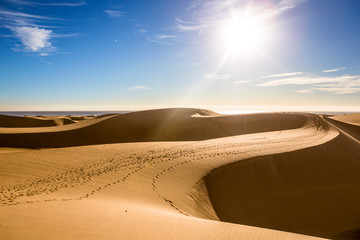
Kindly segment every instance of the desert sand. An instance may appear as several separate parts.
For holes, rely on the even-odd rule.
[[[94,117],[14,117],[0,116],[0,239],[214,239],[291,239],[315,239],[319,237],[339,239],[354,239],[358,236],[360,208],[360,167],[359,118],[355,116],[332,117],[303,113],[271,113],[236,115],[221,115],[211,111],[198,109],[162,109]]]

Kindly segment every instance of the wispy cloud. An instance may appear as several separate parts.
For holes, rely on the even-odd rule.
[[[148,27],[149,29],[149,26],[138,22],[136,19],[128,19],[129,21],[133,23],[133,28],[135,29],[134,34],[140,36],[147,34],[149,32]]]
[[[303,94],[314,93],[314,91],[309,89],[302,89],[300,90],[296,90],[295,92]]]
[[[142,35],[148,32],[149,31],[144,28],[140,28],[142,29],[137,30],[137,33],[140,35]]]
[[[324,73],[334,72],[346,69],[345,67],[340,67],[342,68],[331,69],[327,70],[323,70]]]
[[[314,90],[321,91],[329,93],[336,95],[349,94],[360,93],[360,84],[352,85],[351,84],[346,86],[332,87],[317,87],[311,88]]]
[[[288,85],[308,85],[308,89],[297,90],[298,93],[309,93],[319,91],[330,93],[336,95],[345,94],[360,93],[360,75],[343,75],[345,76],[329,77],[297,77],[278,79],[258,84],[255,86],[268,87],[272,87]]]
[[[292,73],[288,73],[274,74],[261,77],[262,78],[274,78],[285,77],[289,77],[303,74],[303,72],[290,72]]]
[[[237,85],[238,84],[242,84],[250,82],[249,80],[241,80],[237,81],[234,81],[233,84]]]
[[[75,7],[82,6],[86,4],[86,1],[65,2],[51,2],[45,3],[33,1],[17,0],[4,0],[6,1],[17,5],[34,6],[60,6]]]
[[[185,21],[178,18],[176,18],[176,22],[177,30],[180,31],[186,32],[191,31],[200,31],[202,29],[207,27],[209,25],[203,23],[194,21],[194,22]]]
[[[303,2],[308,1],[306,0],[281,0],[270,10],[269,14],[281,14],[283,12],[296,7]]]
[[[176,27],[178,31],[186,32],[195,31],[201,32],[207,29],[212,28],[216,28],[220,26],[222,20],[226,19],[234,13],[232,12],[242,9],[246,9],[247,5],[246,1],[230,0],[225,1],[213,0],[203,1],[205,0],[193,0],[190,4],[188,11],[191,12],[191,20],[187,19],[176,18]],[[262,12],[262,18],[269,18],[275,15],[278,15],[290,9],[297,7],[298,5],[307,0],[281,0],[274,4],[267,4],[267,1],[263,1],[263,4],[260,3],[256,5],[256,9]]]
[[[298,77],[288,78],[278,79],[259,84],[257,84],[257,86],[268,87],[272,86],[291,85],[310,85],[314,84],[331,83],[347,82],[350,81],[359,80],[359,76],[354,76],[344,75],[346,76],[332,77],[314,77],[316,78],[308,77]]]
[[[156,35],[155,37],[160,40],[172,38],[176,38],[176,36],[174,35],[160,34],[161,35]]]
[[[148,37],[148,40],[152,42],[168,45],[170,45],[177,41],[177,37],[176,35],[160,34],[152,37]]]
[[[16,19],[17,17],[22,18],[28,19],[27,21],[29,21],[29,19],[36,19],[51,20],[57,20],[59,19],[36,15],[24,13],[25,12],[21,12],[6,10],[0,10],[0,16],[4,16],[2,17],[6,20],[10,20],[14,21],[18,20]]]
[[[233,76],[234,75],[222,74],[218,74],[212,73],[210,74],[204,74],[203,77],[205,79],[219,80],[223,80],[232,78]]]
[[[48,6],[58,6],[75,7],[82,6],[86,4],[86,1],[80,1],[78,2],[65,2],[61,3],[57,2],[49,3],[37,3],[37,5]]]
[[[127,89],[131,91],[142,90],[151,90],[152,88],[144,86],[138,85],[136,86],[135,86],[127,88]]]
[[[107,14],[109,18],[118,18],[122,17],[127,13],[124,11],[117,10],[113,10],[107,9],[109,10],[103,10],[103,12]]]

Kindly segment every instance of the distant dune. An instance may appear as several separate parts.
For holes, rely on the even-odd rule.
[[[331,119],[332,119],[342,122],[346,123],[360,126],[360,113],[355,113],[357,114],[340,115],[336,116],[332,116]]]
[[[349,134],[353,137],[360,141],[360,114],[349,114],[351,115],[346,115],[330,117],[326,117],[327,121],[328,121],[334,124]]]
[[[95,240],[120,239],[207,239],[279,240],[317,239],[323,237],[338,239],[355,239],[359,236],[360,194],[360,160],[359,127],[356,123],[356,115],[327,118],[320,115],[301,113],[270,113],[235,115],[222,115],[208,110],[179,108],[85,117],[67,116],[11,118],[0,116],[0,239],[91,239]]]
[[[0,128],[20,128],[39,127],[58,126],[73,123],[75,122],[66,117],[42,118],[30,117],[29,117],[7,116],[9,115],[0,115]]]
[[[109,116],[92,120],[82,121],[74,124],[54,127],[43,128],[16,128],[8,129],[0,128],[0,146],[7,147],[20,147],[33,148],[56,147],[65,147],[85,145],[130,142],[159,141],[185,141],[202,140],[244,134],[297,128],[303,126],[308,119],[305,114],[292,114],[280,113],[260,114],[238,115],[219,115],[213,112],[197,109],[165,109],[161,110],[152,110]]]

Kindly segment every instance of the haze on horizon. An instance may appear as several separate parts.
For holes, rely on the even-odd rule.
[[[79,0],[57,1],[3,0],[0,4],[0,111],[49,110],[132,110],[165,107],[200,107],[218,110],[293,110],[360,111],[360,2],[348,0],[241,0],[130,1],[89,1]]]

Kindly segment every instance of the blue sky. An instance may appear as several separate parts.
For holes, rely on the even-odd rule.
[[[145,1],[130,0],[118,1],[54,1],[2,0],[0,7],[0,110],[132,110],[165,107],[199,107],[217,110],[339,110],[360,111],[360,2],[351,0],[188,0],[176,1],[163,0]]]

